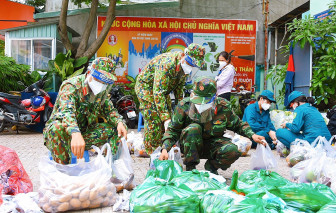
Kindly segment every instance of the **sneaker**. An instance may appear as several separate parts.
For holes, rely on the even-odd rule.
[[[207,161],[206,162],[204,166],[205,170],[206,170],[214,174],[218,175],[218,172],[216,168],[211,164],[209,160]]]

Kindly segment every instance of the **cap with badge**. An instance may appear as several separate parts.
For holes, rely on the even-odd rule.
[[[190,101],[195,104],[206,104],[212,102],[215,98],[217,89],[216,88],[216,84],[215,80],[209,77],[208,77],[203,76],[199,77],[195,80],[193,88],[193,91],[190,96]]]
[[[117,78],[114,73],[116,67],[114,62],[112,59],[105,57],[100,57],[102,58],[98,58],[93,61],[91,67],[91,75],[97,79],[107,84],[113,84],[117,79]],[[107,73],[103,73],[99,71],[104,71]]]

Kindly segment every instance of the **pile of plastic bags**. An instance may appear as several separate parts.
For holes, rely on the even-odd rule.
[[[290,159],[291,165],[295,164],[291,169],[291,177],[293,181],[300,183],[318,183],[326,185],[330,187],[335,191],[336,177],[336,172],[334,168],[336,161],[336,150],[330,145],[330,141],[327,140],[323,137],[318,137],[311,145],[304,141],[300,141],[299,143],[294,143],[293,152],[293,157],[292,153],[287,157],[291,157]],[[300,162],[294,162],[294,160],[298,161]]]
[[[131,194],[130,201],[130,212],[203,212],[216,213],[222,212],[226,213],[245,212],[282,212],[286,213],[301,212],[333,212],[336,208],[336,197],[330,188],[324,185],[316,183],[309,184],[303,183],[294,183],[282,177],[278,173],[265,170],[249,170],[243,173],[238,177],[238,173],[236,170],[232,177],[231,185],[227,186],[225,182],[221,182],[209,172],[204,172],[195,170],[186,172],[181,171],[178,164],[173,160],[164,161],[154,160],[156,168],[153,172],[149,171],[145,182],[137,187]]]
[[[273,111],[270,111],[270,117],[273,124],[276,130],[280,128],[281,128],[281,124],[286,123],[292,123],[296,115],[296,114],[290,111],[275,110],[271,110]]]

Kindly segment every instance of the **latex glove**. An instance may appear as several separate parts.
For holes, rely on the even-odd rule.
[[[160,156],[159,155],[159,160],[168,160],[168,153],[166,149],[163,149]]]
[[[169,119],[165,121],[164,124],[165,131],[167,131],[169,124],[171,121],[171,119]]]
[[[119,122],[117,128],[118,136],[119,138],[123,136],[127,141],[127,131],[123,123],[121,122]]]
[[[276,141],[277,140],[276,133],[277,132],[270,130],[272,131],[268,131],[270,132],[268,133],[272,140],[272,141]]]
[[[286,128],[286,123],[284,123],[282,124],[281,125],[282,128]]]
[[[85,148],[85,142],[83,138],[81,133],[79,132],[74,132],[76,133],[72,133],[71,146],[71,150],[74,155],[79,159],[83,158],[83,156]]]
[[[252,137],[253,140],[257,143],[259,143],[265,146],[266,146],[266,142],[267,143],[265,139],[265,137],[258,135],[254,134]]]

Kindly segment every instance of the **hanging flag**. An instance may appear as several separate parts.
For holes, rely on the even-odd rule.
[[[288,106],[288,97],[290,93],[294,90],[294,81],[295,69],[293,55],[293,46],[291,43],[290,50],[290,54],[288,64],[287,73],[286,71],[285,86],[285,96],[284,105],[287,106]]]

